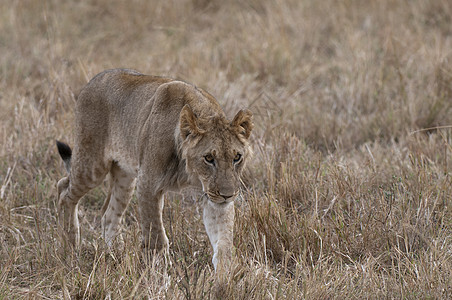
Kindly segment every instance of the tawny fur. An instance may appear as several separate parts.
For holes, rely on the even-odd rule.
[[[139,206],[142,239],[146,248],[161,251],[168,249],[168,242],[162,220],[163,196],[166,191],[176,191],[191,185],[202,189],[208,197],[204,209],[204,223],[214,250],[213,262],[216,269],[218,264],[227,265],[231,254],[234,217],[234,200],[239,188],[239,178],[250,152],[248,139],[253,126],[251,113],[247,110],[240,110],[232,121],[228,121],[215,98],[206,92],[187,83],[166,78],[143,75],[135,71],[118,69],[102,72],[93,78],[79,94],[76,104],[74,149],[69,161],[66,153],[62,153],[70,174],[58,182],[58,197],[61,226],[71,243],[76,246],[81,241],[76,207],[81,197],[104,180],[106,175],[110,173],[110,190],[103,209],[102,228],[105,240],[110,246],[116,236],[121,219],[136,186]],[[60,143],[59,148],[66,149]]]

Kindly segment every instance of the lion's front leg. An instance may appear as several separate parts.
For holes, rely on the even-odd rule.
[[[233,243],[234,208],[234,202],[223,204],[217,204],[207,199],[204,203],[203,218],[205,227],[213,248],[213,255],[212,262],[216,272],[225,269],[227,269],[231,262],[232,257]]]
[[[137,189],[137,195],[139,207],[141,229],[143,246],[146,250],[153,251],[155,250],[158,253],[164,253],[168,251],[169,245],[168,238],[167,238],[163,224],[162,214],[164,201],[163,192],[156,192],[153,187],[148,185],[150,181],[145,181],[139,178]]]

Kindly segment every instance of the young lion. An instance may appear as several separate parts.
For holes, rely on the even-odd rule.
[[[253,127],[251,111],[241,109],[230,123],[212,95],[187,83],[166,78],[144,75],[132,70],[116,69],[102,72],[93,78],[82,90],[77,99],[75,121],[75,143],[73,152],[66,144],[57,141],[58,150],[70,175],[61,179],[57,186],[60,224],[70,242],[76,247],[80,241],[80,235],[77,209],[80,198],[103,181],[106,175],[110,173],[110,191],[103,207],[102,228],[104,240],[110,245],[117,234],[118,226],[132,195],[136,183],[143,243],[146,248],[161,251],[167,250],[169,246],[162,221],[163,195],[166,191],[176,191],[189,185],[201,187],[208,199],[204,204],[203,219],[214,253],[212,261],[216,270],[219,265],[227,265],[231,256],[234,215],[234,201],[239,189],[239,177],[251,152],[248,140]]]

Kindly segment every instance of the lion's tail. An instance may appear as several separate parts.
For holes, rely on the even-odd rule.
[[[70,172],[71,164],[72,151],[70,147],[65,143],[56,140],[56,144],[58,149],[58,151],[64,163],[66,169],[68,173]]]

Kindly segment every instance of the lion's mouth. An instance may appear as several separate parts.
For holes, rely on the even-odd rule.
[[[210,201],[217,204],[221,204],[233,202],[237,194],[236,193],[231,196],[225,197],[222,196],[212,192],[211,192],[204,193]]]

